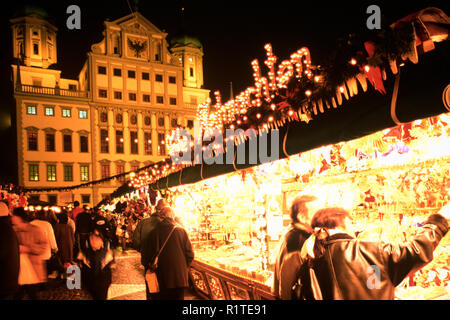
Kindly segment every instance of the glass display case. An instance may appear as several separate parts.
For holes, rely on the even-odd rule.
[[[317,209],[332,206],[343,207],[351,212],[359,238],[364,239],[404,242],[415,232],[429,214],[436,212],[449,201],[450,181],[450,117],[448,113],[434,118],[419,120],[407,125],[390,129],[351,141],[323,147],[284,159],[191,184],[171,188],[169,195],[176,214],[184,224],[194,247],[195,257],[190,273],[193,284],[200,295],[210,299],[272,299],[273,270],[280,240],[290,226],[289,208],[293,200],[300,192],[316,195],[319,199],[316,203]],[[448,297],[450,278],[450,236],[446,235],[436,250],[432,262],[414,274],[409,275],[398,288],[398,298],[403,299]]]

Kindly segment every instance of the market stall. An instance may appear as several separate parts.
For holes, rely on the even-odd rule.
[[[113,194],[113,198],[132,191],[157,190],[167,197],[189,234],[196,256],[189,273],[198,294],[208,299],[272,299],[273,267],[279,243],[289,224],[288,210],[293,198],[300,192],[314,193],[319,199],[319,207],[338,206],[348,209],[352,214],[361,238],[404,242],[421,224],[426,216],[437,211],[450,200],[450,126],[449,79],[443,70],[448,67],[448,40],[448,28],[436,30],[431,27],[432,20],[448,27],[448,16],[438,9],[430,8],[404,19],[366,41],[353,37],[335,54],[331,67],[313,67],[308,49],[302,48],[281,64],[275,77],[275,58],[270,45],[266,45],[268,76],[263,78],[258,62],[252,62],[256,84],[231,101],[223,104],[218,93],[214,107],[209,102],[199,106],[198,116],[202,123],[201,134],[217,137],[213,133],[238,128],[255,131],[253,136],[234,135],[230,139],[234,142],[231,147],[226,143],[229,137],[221,144],[200,144],[200,149],[216,156],[231,154],[232,163],[208,163],[202,158],[200,162],[178,163],[173,160],[175,155],[191,151],[197,147],[194,140],[186,149],[177,147],[177,139],[168,140],[168,148],[173,151],[172,158],[146,168]],[[448,235],[440,243],[432,263],[409,277],[398,287],[397,299],[415,298],[430,299],[449,297],[450,269],[450,240]],[[261,137],[275,132],[278,136],[269,142],[269,151],[280,150],[278,158],[268,162],[258,158],[256,162],[250,161],[252,144],[256,139],[259,153]],[[235,158],[240,146],[245,150],[245,161],[238,163]]]
[[[450,114],[443,114],[438,117],[427,118],[344,143],[326,146],[270,163],[212,178],[193,184],[169,188],[169,197],[173,204],[176,215],[184,221],[196,253],[196,259],[191,269],[192,280],[199,294],[212,299],[249,299],[272,298],[271,289],[274,264],[280,237],[286,232],[289,222],[288,209],[294,198],[299,192],[313,194],[319,197],[318,207],[339,206],[351,211],[359,233],[357,238],[401,242],[406,241],[417,229],[430,213],[435,213],[450,200]],[[421,294],[429,298],[449,295],[450,273],[450,237],[446,236],[436,250],[434,261],[399,285],[400,298],[410,298],[417,286],[423,288]]]

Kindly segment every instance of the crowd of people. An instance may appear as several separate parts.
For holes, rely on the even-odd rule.
[[[115,238],[114,220],[106,218],[104,213],[99,210],[93,210],[86,206],[82,207],[75,200],[73,208],[11,205],[6,199],[0,202],[0,218],[1,256],[0,271],[2,279],[0,289],[0,299],[39,299],[39,294],[46,286],[49,277],[64,280],[67,276],[66,271],[69,266],[80,266],[82,271],[82,282],[95,299],[106,299],[107,289],[111,281],[110,269],[113,256],[111,246]],[[100,280],[92,281],[92,277]],[[97,261],[103,261],[100,265]]]
[[[82,287],[88,291],[94,300],[106,300],[109,287],[112,279],[111,268],[114,261],[115,252],[136,249],[140,252],[145,272],[155,257],[157,250],[161,248],[161,242],[167,240],[165,247],[159,254],[157,275],[160,289],[159,293],[147,293],[147,299],[183,299],[185,289],[188,285],[188,267],[193,258],[192,248],[187,233],[181,225],[175,222],[173,212],[168,206],[166,200],[160,199],[155,207],[138,200],[129,199],[118,202],[113,211],[80,205],[76,200],[71,207],[57,207],[27,206],[25,202],[12,204],[4,196],[0,201],[0,275],[1,279],[0,292],[0,299],[39,299],[40,292],[46,288],[49,277],[64,281],[68,278],[67,271],[70,266],[80,266]]]

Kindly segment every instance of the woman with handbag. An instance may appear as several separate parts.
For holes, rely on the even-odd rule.
[[[159,292],[152,292],[152,284],[147,282],[147,289],[151,300],[184,300],[184,289],[188,287],[188,269],[194,257],[192,246],[186,231],[174,222],[173,211],[167,207],[161,210],[159,214],[160,218],[154,229],[152,229],[145,241],[148,243],[144,246],[148,252],[144,257],[153,257],[150,259],[146,258],[143,262],[146,270],[146,280],[151,280],[151,271],[155,272],[159,288]]]

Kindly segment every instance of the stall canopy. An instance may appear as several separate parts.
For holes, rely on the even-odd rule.
[[[449,41],[443,41],[435,44],[431,50],[424,50],[418,61],[399,64],[398,72],[388,72],[383,82],[385,94],[370,86],[364,90],[358,82],[359,94],[343,98],[342,105],[324,105],[322,112],[315,112],[309,121],[283,121],[282,125],[277,126],[278,134],[275,144],[271,145],[270,134],[276,128],[272,127],[267,129],[269,148],[268,154],[278,148],[279,154],[278,160],[326,145],[352,140],[388,128],[416,120],[439,115],[450,111],[449,95],[450,89],[449,81],[450,55]],[[249,163],[249,149],[254,139],[260,139],[260,135],[244,140],[246,160],[244,164],[225,164],[225,154],[223,164],[209,164],[205,163],[183,167],[165,177],[160,178],[148,186],[153,190],[160,190],[180,185],[193,183],[220,175],[258,165],[263,163],[258,155],[257,163]],[[137,189],[126,183],[111,194],[111,198],[115,198]],[[237,146],[226,151],[236,154]],[[448,40],[448,24],[444,24],[447,36],[444,40]],[[98,204],[104,204],[105,200]]]

